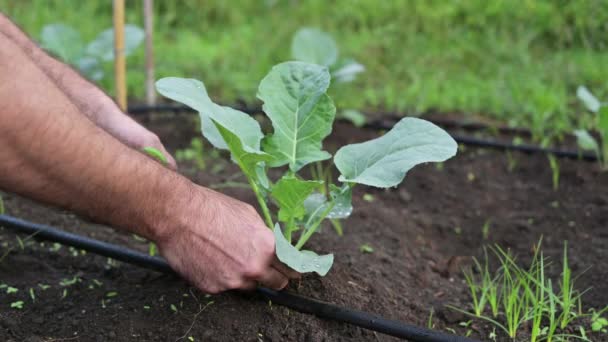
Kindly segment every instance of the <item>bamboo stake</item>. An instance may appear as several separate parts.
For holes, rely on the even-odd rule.
[[[144,4],[144,24],[145,38],[146,74],[145,72],[146,80],[146,103],[151,106],[155,104],[156,94],[154,84],[155,75],[154,74],[154,59],[153,36],[153,0],[143,0]]]
[[[113,5],[114,43],[115,74],[116,101],[122,111],[125,111],[127,107],[126,72],[126,63],[124,51],[125,41],[124,33],[125,19],[125,4],[124,0],[114,0]]]

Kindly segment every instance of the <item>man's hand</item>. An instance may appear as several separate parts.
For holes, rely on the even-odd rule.
[[[215,292],[239,288],[251,288],[259,282],[267,286],[278,289],[284,287],[288,278],[297,276],[274,258],[274,237],[251,206],[194,184],[184,177],[126,146],[83,114],[81,107],[72,103],[66,94],[9,38],[0,31],[0,162],[0,188],[50,204],[69,209],[97,220],[156,241],[172,267],[204,291]]]
[[[31,59],[68,97],[79,109],[86,116],[98,126],[106,131],[126,145],[140,151],[144,147],[154,147],[163,153],[172,169],[176,169],[176,162],[166,150],[156,135],[149,131],[122,112],[116,104],[97,87],[80,76],[69,66],[49,56],[32,41],[15,25],[4,15],[0,12],[0,32],[10,39],[22,49]]]
[[[175,170],[177,166],[176,162],[169,152],[165,148],[156,134],[148,130],[131,118],[120,111],[112,101],[112,103],[102,107],[97,115],[93,115],[89,118],[97,125],[126,145],[140,151],[143,147],[153,147],[160,151],[165,156],[170,167]]]
[[[209,293],[214,293],[234,289],[254,289],[258,283],[271,288],[279,290],[285,287],[290,279],[299,278],[299,274],[282,264],[275,256],[275,246],[273,233],[264,223],[252,206],[205,188],[197,187],[182,217],[183,222],[180,226],[168,227],[161,236],[156,238],[162,255],[169,261],[170,265],[195,286]],[[178,209],[178,217],[183,210]]]

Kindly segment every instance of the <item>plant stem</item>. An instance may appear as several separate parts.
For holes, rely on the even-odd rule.
[[[247,177],[252,189],[255,194],[259,204],[262,210],[264,218],[268,227],[272,230],[274,226],[274,224],[267,205],[263,196],[262,195],[258,186],[251,178]]]
[[[284,231],[285,237],[289,243],[291,243],[292,237],[292,232],[295,228],[295,218],[293,217],[291,217],[287,224],[285,232]]]
[[[335,204],[331,203],[320,216],[318,220],[311,225],[300,237],[296,245],[296,249],[300,250],[303,246],[308,240],[316,231],[322,222],[329,213],[330,213],[333,208]]]

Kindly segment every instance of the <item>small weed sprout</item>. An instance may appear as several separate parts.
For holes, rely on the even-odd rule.
[[[524,327],[529,329],[531,342],[544,341],[548,342],[570,338],[586,339],[584,337],[570,334],[574,322],[585,316],[580,310],[582,292],[575,289],[574,282],[568,262],[567,247],[565,242],[562,263],[562,272],[559,284],[556,288],[551,279],[546,276],[545,271],[549,265],[541,250],[540,241],[536,246],[530,267],[525,269],[518,265],[516,258],[508,251],[496,246],[491,249],[499,264],[498,268],[493,274],[488,267],[489,256],[484,248],[484,264],[475,259],[474,267],[479,271],[477,276],[470,270],[463,270],[465,281],[468,286],[472,301],[472,312],[451,306],[449,308],[490,323],[496,328],[503,331],[509,338],[516,339],[518,334]],[[603,311],[594,317],[599,317]]]
[[[355,185],[360,184],[380,188],[394,187],[402,182],[408,170],[421,163],[443,161],[455,155],[457,148],[455,141],[443,130],[429,122],[415,118],[404,118],[383,136],[366,142],[343,146],[334,154],[333,163],[340,173],[338,186],[328,177],[323,180],[305,180],[300,173],[303,168],[318,162],[330,160],[333,156],[322,149],[322,142],[331,133],[336,112],[333,102],[326,93],[330,83],[330,72],[326,66],[302,62],[287,62],[276,65],[260,83],[257,96],[263,103],[263,109],[272,124],[273,132],[265,135],[255,118],[232,108],[215,104],[208,96],[204,84],[198,80],[170,77],[159,80],[156,84],[157,90],[164,96],[187,105],[200,113],[202,134],[215,148],[229,151],[233,162],[239,166],[256,198],[267,226],[274,231],[277,257],[285,264],[302,273],[315,272],[324,277],[333,263],[333,254],[321,255],[302,248],[317,231],[324,220],[344,219],[352,213],[352,192]],[[267,174],[268,168],[281,168],[283,175],[277,179],[270,179]]]

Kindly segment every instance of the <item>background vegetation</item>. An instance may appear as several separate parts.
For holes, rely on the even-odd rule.
[[[332,94],[339,107],[373,111],[397,111],[417,114],[430,110],[478,113],[519,126],[535,126],[552,135],[580,126],[582,111],[575,98],[576,86],[586,84],[599,98],[608,98],[608,3],[604,0],[477,0],[455,1],[295,0],[241,0],[237,1],[205,0],[183,0],[179,1],[156,1],[156,28],[155,45],[158,77],[169,76],[196,77],[206,82],[212,96],[227,104],[240,100],[256,105],[256,86],[273,64],[290,59],[290,42],[293,34],[300,26],[314,26],[331,33],[338,42],[343,56],[351,56],[366,66],[367,70],[355,83],[334,88]],[[94,1],[0,0],[0,7],[36,39],[45,24],[61,22],[79,29],[85,40],[91,40],[102,30],[111,26],[111,1]],[[143,91],[143,48],[128,61],[130,95],[141,99]],[[141,1],[128,1],[128,22],[143,26]],[[112,77],[104,79],[102,86],[111,91]]]

